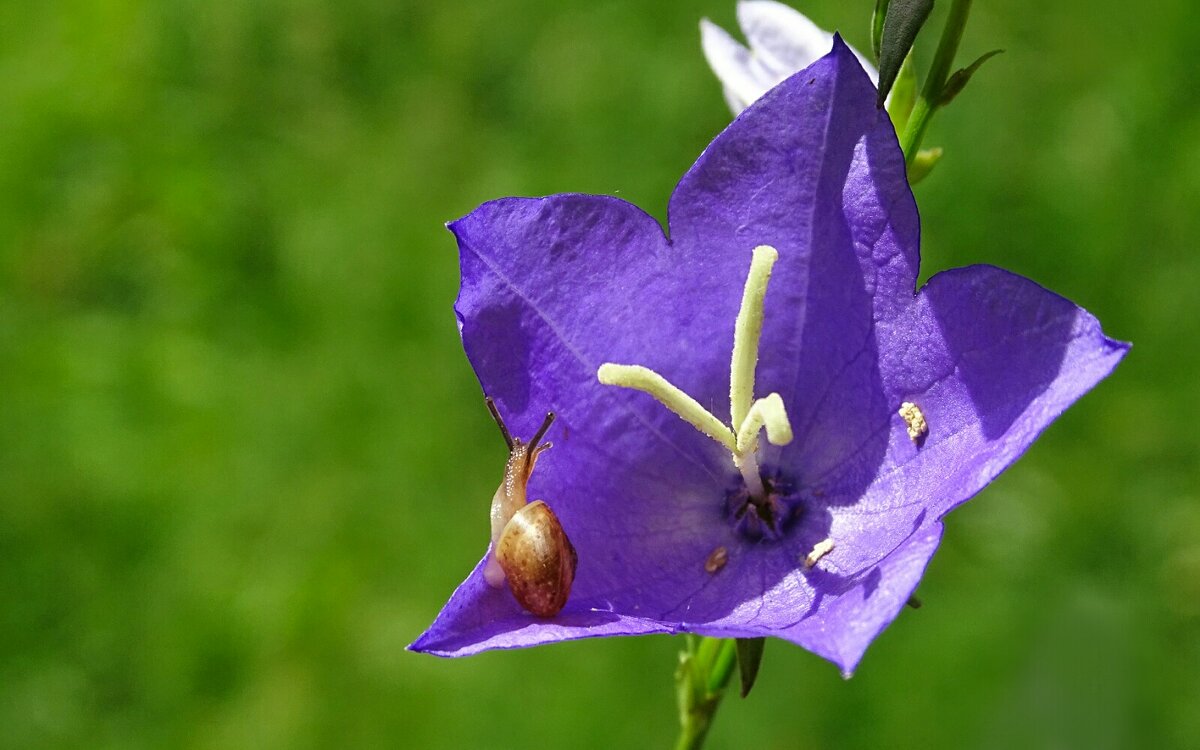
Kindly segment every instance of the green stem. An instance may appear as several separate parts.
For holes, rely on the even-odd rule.
[[[938,108],[970,12],[971,0],[953,0],[931,67],[923,88],[914,105],[901,141],[907,164],[911,165],[916,157],[931,119]]]
[[[697,750],[702,747],[708,731],[736,665],[736,641],[732,639],[705,638],[700,638],[697,646],[694,641],[689,641],[689,650],[683,656],[680,670],[677,676],[681,726],[675,750]]]
[[[736,665],[736,641],[732,639],[720,639],[719,649],[715,657],[712,669],[709,675],[707,686],[710,693],[721,694],[727,685]]]

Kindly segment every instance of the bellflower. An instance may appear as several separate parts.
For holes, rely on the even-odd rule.
[[[460,246],[462,285],[455,307],[465,349],[486,394],[495,399],[515,435],[531,435],[551,409],[558,416],[527,490],[551,505],[578,554],[574,587],[561,613],[536,618],[484,579],[485,555],[412,649],[450,657],[594,636],[688,632],[719,637],[773,636],[795,642],[849,671],[910,597],[940,540],[943,515],[979,491],[1024,452],[1053,419],[1115,368],[1128,346],[1107,338],[1093,315],[1033,282],[991,266],[974,266],[939,273],[917,292],[919,224],[894,129],[875,103],[876,89],[849,47],[835,38],[832,52],[760,98],[714,140],[679,182],[670,200],[668,232],[642,210],[617,198],[576,194],[493,200],[449,225]]]
[[[706,18],[700,22],[702,50],[710,66],[722,84],[725,98],[734,115],[738,114],[772,88],[801,69],[806,68],[829,50],[833,40],[833,34],[820,28],[804,15],[788,6],[773,0],[741,0],[737,5],[737,21],[749,43],[748,48]],[[878,73],[865,57],[855,50],[854,52],[873,81],[877,81]]]

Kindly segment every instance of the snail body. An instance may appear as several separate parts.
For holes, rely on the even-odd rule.
[[[491,525],[491,547],[484,569],[485,581],[494,588],[503,588],[506,584],[522,607],[536,616],[551,617],[562,609],[569,596],[577,564],[576,552],[552,509],[543,500],[527,503],[526,487],[539,455],[552,445],[540,442],[555,418],[551,412],[528,444],[511,436],[491,398],[487,402],[489,410],[499,426],[509,449],[504,476],[492,499],[490,515]]]

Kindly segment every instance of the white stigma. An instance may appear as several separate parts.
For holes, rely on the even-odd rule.
[[[779,255],[773,247],[763,245],[755,248],[735,325],[733,350],[730,369],[730,409],[732,425],[726,425],[698,402],[654,371],[637,365],[602,364],[597,373],[601,383],[642,391],[654,397],[670,410],[730,451],[751,496],[762,499],[765,492],[758,466],[759,433],[765,429],[768,442],[781,446],[791,442],[793,435],[782,398],[776,392],[755,401],[753,393],[764,314],[764,301],[773,266]]]

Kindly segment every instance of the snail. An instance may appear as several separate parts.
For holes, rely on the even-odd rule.
[[[491,508],[491,548],[484,569],[485,581],[494,588],[503,588],[506,583],[521,606],[538,617],[552,617],[566,604],[574,578],[577,562],[576,552],[551,508],[542,499],[527,504],[526,487],[539,455],[552,445],[540,442],[554,421],[554,413],[548,413],[542,425],[528,443],[512,438],[492,398],[485,400],[489,410],[500,429],[509,450],[503,478],[493,497]]]

